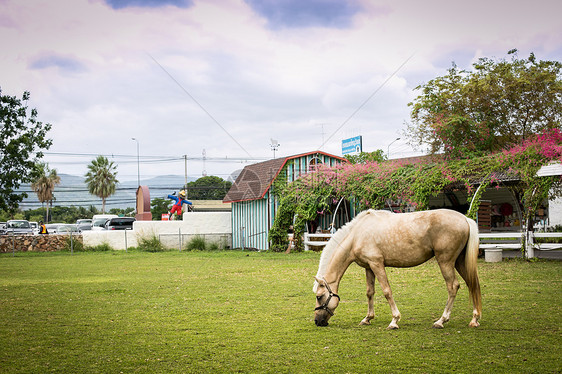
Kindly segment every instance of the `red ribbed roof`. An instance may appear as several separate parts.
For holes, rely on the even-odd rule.
[[[228,192],[223,200],[224,203],[230,203],[244,201],[254,200],[263,198],[273,182],[286,163],[287,161],[312,154],[321,154],[344,161],[347,159],[320,151],[315,151],[306,153],[290,156],[274,159],[246,166],[242,171]]]

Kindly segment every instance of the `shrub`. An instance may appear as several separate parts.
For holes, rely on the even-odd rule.
[[[153,235],[149,237],[141,237],[138,242],[138,246],[137,249],[141,251],[152,252],[162,252],[166,250],[156,235]]]
[[[69,234],[65,239],[67,243],[63,249],[64,251],[85,252],[103,252],[112,251],[113,249],[110,244],[106,242],[95,246],[85,246],[81,240],[73,239],[72,242]]]
[[[63,250],[67,251],[71,251],[71,250],[79,252],[85,251],[85,249],[82,241],[80,240],[75,239],[75,238],[71,240],[70,234],[65,238],[66,244]]]
[[[82,244],[80,248],[79,249],[76,245],[76,240],[74,243],[74,251],[95,252],[104,252],[111,251],[114,249],[108,244],[110,243],[104,243],[94,246],[85,246],[81,243],[79,244]]]
[[[211,243],[207,243],[207,247],[206,249],[210,251],[216,251],[224,249],[224,248],[219,245],[218,243],[214,242],[209,242]]]
[[[206,250],[208,245],[204,238],[202,236],[196,235],[194,238],[189,241],[186,247],[186,249],[191,251],[196,250]]]

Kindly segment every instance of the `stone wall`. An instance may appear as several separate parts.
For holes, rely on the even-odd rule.
[[[125,250],[130,247],[137,247],[140,239],[158,238],[166,248],[178,248],[185,245],[193,236],[201,236],[209,242],[215,242],[226,247],[232,246],[231,212],[190,212],[183,214],[183,220],[175,221],[135,221],[132,230],[122,231],[109,231],[105,230],[97,231],[85,231],[78,235],[73,234],[73,240],[77,240],[86,247],[94,247],[105,244],[116,250]],[[52,235],[14,235],[13,240],[11,235],[0,236],[0,253],[12,252],[15,243],[15,251],[55,251],[69,248],[69,235]]]
[[[65,249],[69,249],[69,235],[2,235],[0,238],[0,253],[6,253],[14,251],[20,252],[31,251],[42,252],[57,251]],[[74,234],[72,239],[82,242],[82,236]]]

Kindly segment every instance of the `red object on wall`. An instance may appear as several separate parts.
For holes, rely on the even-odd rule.
[[[152,215],[150,209],[150,194],[148,186],[139,186],[137,190],[136,197],[136,209],[137,213],[135,216],[136,220],[141,221],[148,221],[152,220]]]

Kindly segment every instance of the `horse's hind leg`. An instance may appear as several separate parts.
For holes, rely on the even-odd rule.
[[[460,285],[456,277],[454,268],[453,268],[452,264],[448,263],[446,264],[439,264],[441,271],[446,283],[448,292],[448,297],[446,305],[442,315],[440,319],[433,324],[433,328],[444,328],[443,324],[449,321],[450,316],[453,305],[457,292],[460,287]]]
[[[385,269],[383,264],[377,264],[371,264],[371,268],[374,274],[378,279],[382,289],[382,291],[388,302],[390,306],[393,319],[387,328],[388,329],[398,329],[399,327],[397,324],[401,317],[401,315],[397,307],[393,298],[392,293],[387,277]]]
[[[455,267],[467,285],[469,289],[469,293],[473,304],[473,315],[470,323],[469,324],[470,327],[477,327],[480,325],[478,321],[481,316],[476,305],[475,298],[476,300],[475,293],[480,293],[480,288],[478,280],[476,281],[474,285],[471,285],[469,281],[465,261],[463,255],[461,254],[455,263]]]
[[[371,320],[375,317],[374,309],[374,301],[373,297],[375,292],[374,285],[375,287],[375,276],[373,272],[370,268],[366,268],[366,280],[367,290],[366,294],[368,302],[368,310],[367,315],[360,323],[360,325],[369,325]]]

